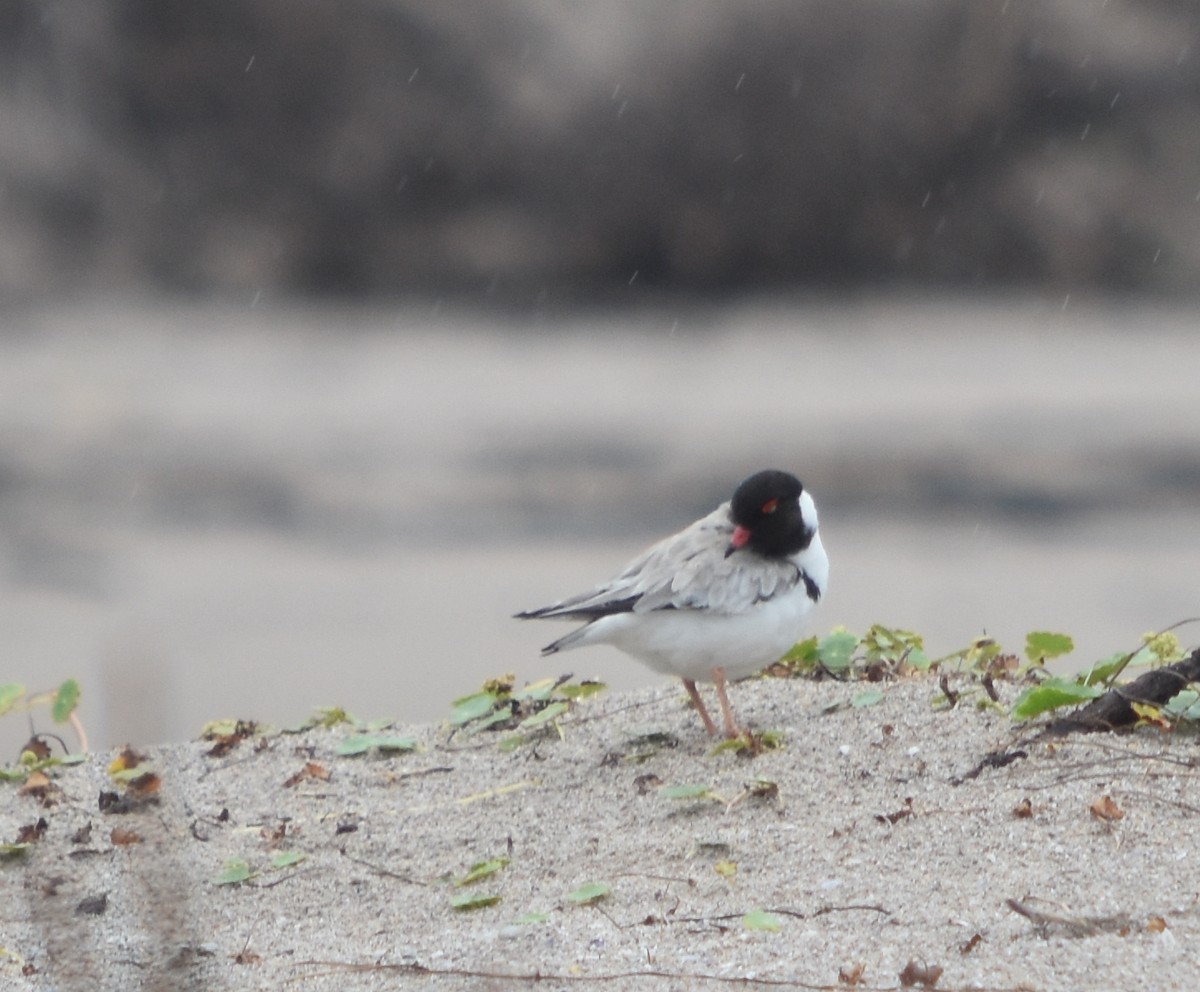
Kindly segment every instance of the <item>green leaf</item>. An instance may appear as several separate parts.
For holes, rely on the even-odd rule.
[[[513,714],[509,706],[501,705],[487,716],[471,721],[464,731],[469,737],[495,726],[513,722]]]
[[[877,624],[869,628],[862,640],[867,658],[873,660],[881,659],[890,660],[897,660],[923,648],[923,639],[920,635],[908,630],[887,628]]]
[[[666,786],[660,789],[660,795],[664,798],[676,800],[686,800],[705,799],[713,796],[713,789],[707,785],[676,785],[674,786]]]
[[[546,678],[529,684],[513,693],[512,698],[519,700],[529,699],[543,701],[549,698],[559,680],[550,678]]]
[[[1050,678],[1035,687],[1025,690],[1014,703],[1010,714],[1014,719],[1023,721],[1060,707],[1081,703],[1103,695],[1103,689],[1059,678]]]
[[[200,737],[204,739],[219,737],[232,736],[236,731],[238,720],[233,718],[224,718],[216,720],[209,721],[201,726]],[[309,722],[304,725],[303,729],[309,729],[314,723]]]
[[[524,914],[515,921],[518,924],[536,924],[546,922],[549,918],[550,913],[540,912],[531,912]]]
[[[358,724],[357,719],[344,708],[335,706],[319,708],[313,714],[317,726],[329,728],[345,723],[352,724]]]
[[[557,694],[571,700],[583,699],[603,692],[608,688],[607,684],[596,681],[585,681],[578,684],[564,684],[558,688]]]
[[[389,735],[373,734],[359,734],[346,738],[337,745],[335,753],[342,756],[354,756],[363,754],[374,748],[383,751],[413,751],[418,747],[417,742],[414,738]]]
[[[779,918],[770,912],[758,910],[748,912],[743,916],[742,923],[746,930],[777,932],[782,928]]]
[[[471,721],[490,714],[496,705],[498,698],[493,692],[483,691],[454,700],[450,717],[450,723],[454,726],[461,726]]]
[[[1173,719],[1190,721],[1195,722],[1200,720],[1200,692],[1194,689],[1183,689],[1168,700],[1164,707],[1164,712]]]
[[[927,671],[931,667],[932,662],[923,649],[919,647],[914,647],[909,652],[906,658],[907,663],[918,671]]]
[[[859,693],[852,698],[850,703],[851,707],[858,708],[862,708],[878,704],[885,698],[884,692],[877,690],[866,690]]]
[[[307,855],[299,851],[284,851],[273,854],[271,862],[273,869],[281,869],[294,866],[306,859]]]
[[[568,900],[578,905],[588,905],[599,901],[607,897],[611,891],[610,884],[603,882],[592,882],[583,885],[567,895]]]
[[[785,746],[786,740],[786,735],[783,730],[771,729],[763,731],[759,736],[759,743],[764,751],[775,750],[781,749]]]
[[[984,636],[977,639],[960,655],[970,668],[980,670],[984,669],[992,659],[996,658],[1002,651],[1001,645],[992,638]]]
[[[514,734],[501,739],[498,744],[498,750],[502,753],[508,753],[515,750],[523,745],[526,741],[525,737],[518,734]]]
[[[80,695],[80,685],[75,679],[67,679],[59,687],[55,695],[51,709],[52,720],[57,723],[63,723],[68,720],[78,704]]]
[[[832,632],[819,642],[817,651],[819,660],[824,667],[832,672],[842,672],[849,668],[852,655],[858,644],[858,638],[852,633],[843,629],[839,629]]]
[[[727,738],[722,740],[717,744],[712,747],[708,753],[710,757],[729,752],[740,753],[750,748],[750,745],[744,737],[739,736],[734,738]]]
[[[476,910],[497,904],[501,901],[501,896],[497,894],[466,892],[460,892],[450,898],[450,905],[452,909],[463,912]]]
[[[523,720],[517,726],[516,730],[528,730],[543,726],[551,722],[568,711],[570,704],[562,700],[548,705],[538,712]]]
[[[14,859],[24,856],[28,851],[31,846],[29,843],[0,843],[0,859]]]
[[[744,735],[732,738],[723,739],[709,750],[708,756],[712,757],[731,752],[737,754],[756,754],[762,752],[781,749],[785,746],[786,738],[784,731],[776,729],[767,729],[756,735],[751,739]]]
[[[467,872],[464,876],[454,881],[455,887],[461,887],[473,884],[502,870],[510,864],[510,859],[503,857],[499,857],[476,863]]]
[[[0,715],[5,714],[21,701],[25,696],[25,685],[14,683],[9,684],[0,684]]]
[[[119,770],[110,772],[110,778],[117,783],[127,783],[139,778],[150,770],[149,766],[142,765],[131,768],[120,768]]]
[[[805,671],[815,666],[818,661],[818,640],[816,636],[812,636],[796,643],[780,660],[780,664],[795,668],[801,671]]]
[[[1128,653],[1118,653],[1095,662],[1086,672],[1082,673],[1080,677],[1085,685],[1094,685],[1106,682],[1112,675],[1124,668],[1129,657]]]
[[[253,877],[253,873],[244,859],[234,858],[225,861],[223,869],[212,881],[214,885],[224,885],[239,884]]]
[[[1033,631],[1026,636],[1025,653],[1030,662],[1038,664],[1050,659],[1069,653],[1074,650],[1074,643],[1071,637],[1064,634],[1045,631]]]

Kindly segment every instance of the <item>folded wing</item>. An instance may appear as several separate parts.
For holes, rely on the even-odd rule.
[[[630,563],[617,577],[602,586],[542,608],[518,614],[519,618],[558,618],[589,621],[617,613],[639,613],[667,609],[700,611],[721,614],[736,614],[793,589],[802,579],[802,572],[789,561],[770,561],[744,551],[724,556],[734,529],[727,502],[688,528],[659,542]]]

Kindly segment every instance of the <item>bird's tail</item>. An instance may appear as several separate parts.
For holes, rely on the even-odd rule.
[[[583,638],[584,634],[589,627],[586,625],[567,634],[541,649],[541,655],[546,656],[569,648],[573,646]]]

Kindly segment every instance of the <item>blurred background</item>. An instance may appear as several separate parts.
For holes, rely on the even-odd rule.
[[[879,622],[921,630],[935,656],[988,632],[1018,651],[1031,628],[1073,633],[1078,665],[1136,645],[1142,633],[1200,613],[1200,307],[1200,9],[1185,0],[886,2],[459,0],[216,0],[202,5],[144,0],[9,0],[0,12],[0,680],[43,690],[72,675],[84,686],[83,719],[96,745],[184,738],[221,715],[294,723],[316,706],[342,704],[361,716],[433,721],[487,676],[589,675],[623,687],[661,680],[608,648],[540,660],[537,649],[563,630],[508,617],[605,579],[649,541],[711,509],[750,471],[773,465],[795,471],[817,497],[833,578],[816,629]],[[30,732],[24,716],[0,720],[5,756]]]

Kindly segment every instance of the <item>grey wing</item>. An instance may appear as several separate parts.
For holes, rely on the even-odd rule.
[[[719,613],[739,613],[757,602],[770,599],[794,587],[800,579],[800,571],[789,562],[772,562],[744,552],[724,557],[733,529],[728,502],[686,529],[659,542],[630,563],[616,578],[598,588],[542,608],[517,615],[523,618],[560,618],[592,620],[615,613],[650,611],[664,609],[698,610]]]

